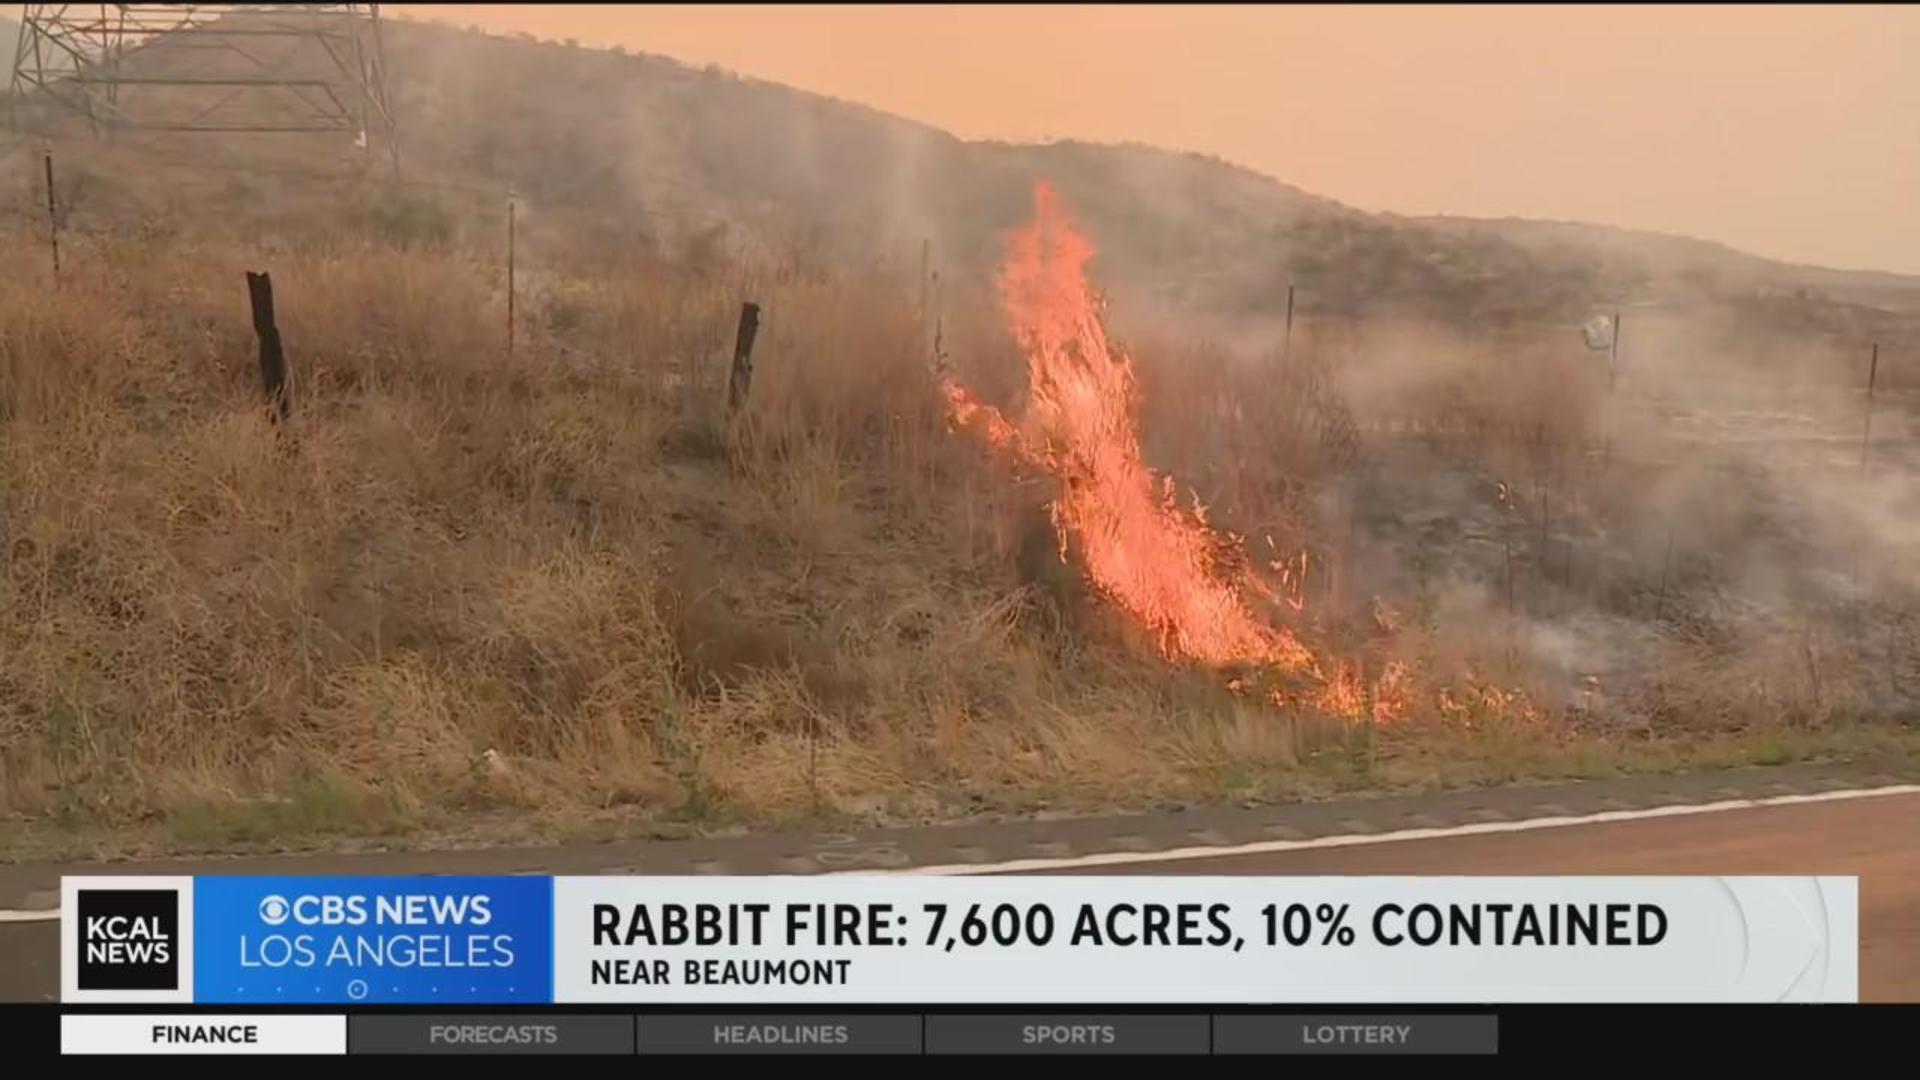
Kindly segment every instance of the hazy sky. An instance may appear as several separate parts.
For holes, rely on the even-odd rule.
[[[1920,271],[1920,9],[1889,7],[1051,7],[388,5],[390,12],[667,55],[869,104],[973,138],[1136,141],[1215,154],[1366,210],[1582,220],[1699,236],[1769,256],[1841,267]]]

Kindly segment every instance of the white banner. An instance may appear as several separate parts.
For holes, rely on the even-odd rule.
[[[1853,1002],[1858,1000],[1858,878],[1846,877],[1539,878],[975,877],[572,877],[554,881],[554,997],[561,1003],[694,1004],[1193,1004],[1633,1002]]]

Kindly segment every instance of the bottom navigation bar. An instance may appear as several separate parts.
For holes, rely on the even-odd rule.
[[[647,1015],[515,1014],[191,1015],[66,1014],[61,1017],[61,1046],[64,1054],[774,1054],[989,1055],[1110,1053],[1136,1055],[1277,1054],[1495,1054],[1498,1050],[1498,1019],[1495,1015],[1025,1014],[859,1014],[851,1015],[669,1014]]]

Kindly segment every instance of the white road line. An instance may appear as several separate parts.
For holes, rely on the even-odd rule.
[[[990,864],[962,864],[916,867],[892,871],[855,870],[830,872],[819,876],[955,876],[1180,861],[1478,835],[1681,816],[1757,808],[1920,793],[1920,784],[1797,795],[1789,795],[1620,811],[1606,811],[1580,816],[1563,816],[1404,830],[1377,834],[1351,834],[1292,841],[1261,841],[1237,845],[1181,848],[1158,852],[1111,852],[1067,857],[1026,859]],[[61,914],[58,908],[39,910],[0,910],[0,924],[56,921]]]
[[[0,909],[0,924],[52,921],[59,919],[60,912],[58,908],[39,910],[10,910]]]
[[[961,864],[915,867],[892,871],[841,871],[835,875],[876,874],[938,876],[979,875],[1043,870],[1159,863],[1502,833],[1668,817],[1892,795],[1920,794],[1920,785],[1897,785],[1888,787],[1757,798],[1631,810],[1597,812],[1590,815],[1549,817],[1404,830],[1386,833],[1337,835],[1300,840],[1259,841],[1236,845],[1180,848],[1157,852],[1122,851],[1053,858],[1031,858],[991,864]]]

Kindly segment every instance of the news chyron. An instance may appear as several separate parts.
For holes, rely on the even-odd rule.
[[[202,1005],[714,1005],[1051,1004],[1258,1004],[1319,1002],[1848,1001],[1858,999],[1858,878],[1704,878],[1034,877],[909,875],[861,877],[322,877],[74,878],[64,879],[62,1000],[73,1003],[175,1002]]]

